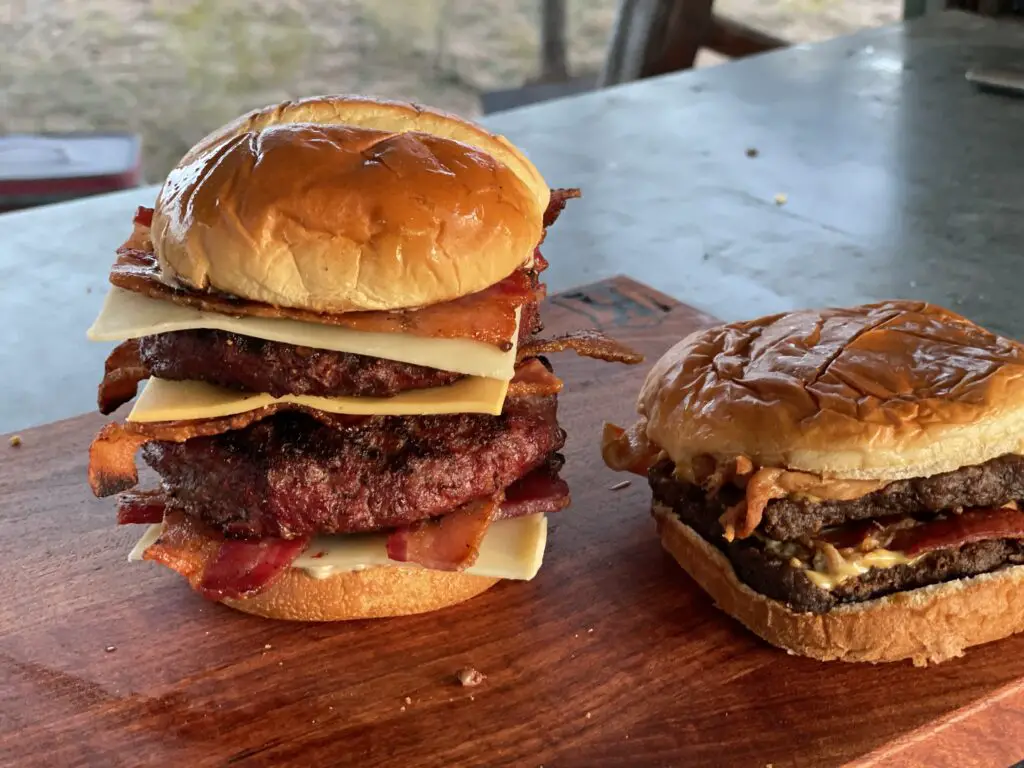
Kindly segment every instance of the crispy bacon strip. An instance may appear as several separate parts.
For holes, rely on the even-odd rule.
[[[139,206],[133,219],[133,230],[131,234],[119,250],[124,249],[137,250],[145,252],[153,252],[151,233],[152,220],[154,209],[143,206]]]
[[[390,559],[400,562],[414,562],[432,570],[461,571],[473,565],[478,557],[480,545],[503,500],[503,494],[499,493],[493,497],[469,503],[458,510],[438,518],[399,528],[389,535],[387,541],[387,554]]]
[[[138,339],[132,339],[119,344],[106,359],[104,377],[99,386],[97,399],[99,411],[103,414],[109,414],[136,396],[138,385],[141,381],[150,377],[150,372],[141,359]]]
[[[539,274],[547,269],[550,264],[542,254],[538,246],[535,250],[534,255],[533,270]],[[539,286],[544,290],[546,291],[546,286]]]
[[[632,365],[642,362],[645,357],[625,345],[596,330],[578,330],[548,339],[531,339],[520,346],[517,352],[517,359],[521,360],[543,354],[558,352],[570,349],[579,355],[611,362],[618,362]]]
[[[308,545],[308,538],[289,540],[274,538],[264,538],[256,540],[222,540],[214,556],[207,564],[197,590],[206,597],[215,600],[226,598],[237,599],[256,594],[268,586],[289,567]]]
[[[432,338],[468,338],[509,350],[515,327],[515,310],[522,306],[542,299],[545,292],[537,277],[538,268],[520,269],[498,283],[482,291],[454,300],[411,311],[383,311],[336,313],[320,313],[302,309],[272,306],[223,294],[177,289],[161,281],[159,263],[152,252],[123,247],[110,275],[110,283],[123,289],[207,311],[236,316],[283,317],[306,322],[337,325],[359,331],[389,333],[403,333]]]
[[[111,423],[104,426],[91,444],[89,453],[88,480],[94,495],[98,497],[106,497],[132,488],[138,481],[138,475],[134,457],[138,449],[151,438],[126,430],[123,425]]]
[[[755,471],[746,481],[746,496],[744,500],[726,510],[720,519],[724,532],[724,538],[728,541],[749,536],[761,522],[765,508],[770,501],[788,496],[790,491],[778,482],[786,470],[775,468],[762,468]]]
[[[924,523],[897,531],[886,547],[912,557],[936,550],[957,548],[970,543],[994,539],[1024,539],[1024,512],[1010,508],[991,508],[971,509],[959,515],[951,515],[943,519]]]
[[[610,423],[604,425],[602,437],[602,457],[606,465],[613,470],[630,472],[646,477],[650,468],[658,461],[662,453],[660,448],[648,441],[646,434],[646,420],[640,420],[627,430]]]
[[[133,224],[138,225],[146,229],[151,229],[154,209],[146,206],[138,206],[133,219]]]
[[[543,218],[543,225],[545,229],[553,225],[570,199],[577,199],[581,197],[581,190],[577,188],[560,188],[556,189],[552,189],[548,205]]]
[[[145,491],[128,491],[120,494],[117,499],[118,524],[153,524],[160,523],[163,519],[166,511],[167,499],[166,493],[162,488]]]
[[[714,498],[726,485],[731,484],[745,488],[750,475],[754,472],[754,465],[748,457],[741,455],[729,461],[718,461],[712,456],[704,454],[696,456],[691,463],[694,480],[705,492],[709,498]]]
[[[563,387],[563,382],[556,376],[539,359],[533,358],[517,366],[514,377],[510,383],[507,396],[513,398],[539,396],[549,396],[559,393]]]
[[[308,545],[307,539],[288,540],[269,538],[252,541],[231,540],[223,538],[192,518],[180,512],[172,512],[165,517],[162,534],[142,555],[143,559],[160,563],[184,576],[194,589],[210,599],[239,599],[256,594],[270,586],[294,561]]]
[[[557,475],[561,465],[561,460],[548,464],[528,474],[505,489],[505,498],[498,511],[496,519],[507,519],[529,515],[554,513],[568,506],[571,501],[568,484]]]

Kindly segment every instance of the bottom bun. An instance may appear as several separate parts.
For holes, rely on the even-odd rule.
[[[241,599],[225,599],[220,602],[238,610],[267,618],[300,621],[335,621],[403,616],[434,611],[463,602],[482,593],[497,583],[499,579],[461,573],[394,566],[378,566],[363,570],[340,573],[326,578],[314,578],[301,569],[290,568],[259,594]]]
[[[911,659],[917,667],[962,656],[965,648],[998,640],[1024,630],[1024,600],[1019,599],[1024,582],[1024,566],[1014,566],[990,573],[889,595],[878,599],[844,605],[823,614],[793,612],[782,603],[763,596],[740,581],[726,556],[683,522],[668,508],[656,503],[652,506],[663,546],[713,599],[716,605],[766,641],[794,653],[824,661],[883,662]]]
[[[243,598],[225,598],[219,601],[240,611],[268,618],[301,621],[337,621],[410,615],[438,610],[467,600],[491,588],[499,579],[457,572],[431,570],[412,566],[397,565],[371,567],[356,571],[346,571],[323,578],[315,578],[302,569],[288,568],[257,594]],[[166,516],[155,539],[148,541],[146,536],[136,547],[141,559],[160,563],[187,579],[193,588],[198,590],[208,565],[217,555],[221,542],[192,517],[174,511]]]

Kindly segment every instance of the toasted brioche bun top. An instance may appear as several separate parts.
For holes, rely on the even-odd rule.
[[[843,309],[797,311],[697,331],[670,349],[646,377],[637,408],[647,420],[646,436],[680,465],[703,453],[723,460],[747,455],[755,465],[805,471],[831,478],[891,480],[934,475],[1024,450],[1024,345],[996,335],[947,310],[925,303],[894,301]]]
[[[247,114],[201,140],[169,175],[157,198],[151,235],[165,280],[196,290],[213,290],[268,304],[326,312],[413,308],[447,301],[488,288],[530,261],[542,232],[542,219],[551,193],[534,165],[506,140],[458,117],[409,104],[344,97],[322,97],[281,104]]]

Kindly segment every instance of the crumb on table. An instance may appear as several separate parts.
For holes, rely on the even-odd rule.
[[[9,438],[9,443],[11,447],[20,447],[22,444],[22,439],[20,435],[14,435]]]
[[[479,685],[487,678],[484,674],[473,668],[470,667],[459,670],[457,674],[458,679],[461,685],[465,687],[474,687]]]

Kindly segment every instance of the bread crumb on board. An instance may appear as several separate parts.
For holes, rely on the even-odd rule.
[[[9,446],[16,448],[22,446],[22,439],[20,435],[12,435],[9,439]]]
[[[459,683],[464,687],[474,687],[479,685],[487,678],[484,674],[473,668],[467,667],[458,671],[457,676]]]

